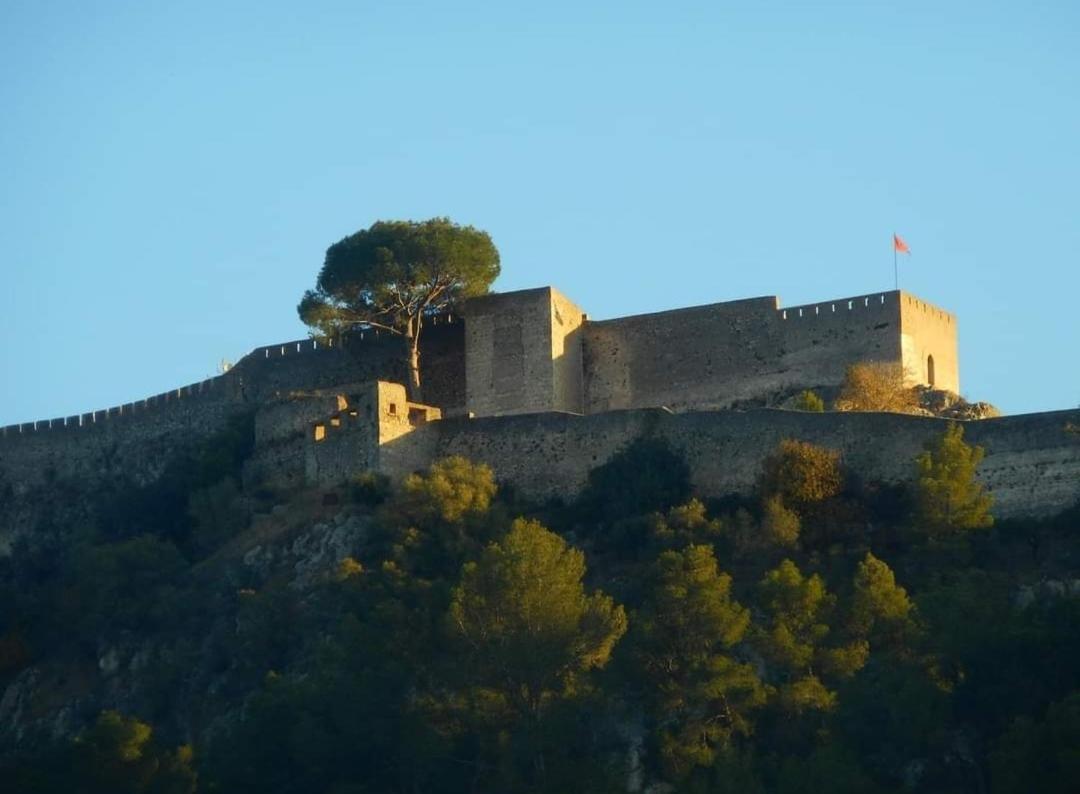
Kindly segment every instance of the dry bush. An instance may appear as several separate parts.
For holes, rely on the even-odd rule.
[[[905,386],[905,371],[898,362],[861,362],[848,367],[839,397],[835,401],[834,408],[839,411],[920,413],[920,402],[916,389]]]
[[[834,450],[795,440],[785,439],[765,461],[759,487],[762,497],[779,496],[783,504],[798,511],[809,505],[829,499],[839,494],[843,484],[839,453]]]

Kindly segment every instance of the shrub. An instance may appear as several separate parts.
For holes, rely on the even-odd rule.
[[[408,475],[400,489],[377,513],[377,526],[390,547],[387,551],[404,566],[414,572],[423,571],[429,575],[458,565],[464,559],[475,555],[497,533],[505,531],[500,518],[502,510],[492,510],[497,488],[492,469],[459,456],[453,456],[435,462],[426,473]]]
[[[824,402],[818,394],[811,390],[804,390],[794,400],[793,407],[797,410],[809,412],[824,412],[825,408]]]
[[[484,464],[475,464],[461,456],[453,456],[434,462],[426,475],[413,474],[405,479],[401,492],[392,506],[410,523],[426,528],[438,523],[458,524],[470,516],[487,513],[497,489],[492,469]]]
[[[905,371],[898,362],[862,362],[848,367],[840,394],[834,406],[837,411],[848,411],[918,413],[919,400],[915,390],[905,385]]]
[[[763,504],[761,526],[761,542],[769,546],[778,547],[794,547],[798,542],[801,524],[798,514],[785,507],[779,496],[773,496],[766,499]]]
[[[685,504],[671,508],[666,514],[654,513],[647,521],[647,527],[652,540],[657,545],[663,548],[679,548],[696,543],[706,543],[717,539],[723,532],[722,523],[717,519],[709,519],[704,503],[696,499],[692,499]]]
[[[765,460],[760,485],[762,497],[779,496],[784,504],[798,510],[833,497],[840,493],[843,483],[839,455],[837,451],[796,440],[786,439],[781,441],[776,450]]]
[[[390,481],[387,476],[376,472],[363,472],[352,479],[349,484],[349,495],[353,502],[371,507],[375,507],[385,502],[390,495],[391,491]]]

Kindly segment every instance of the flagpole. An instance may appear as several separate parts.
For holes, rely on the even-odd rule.
[[[896,233],[894,232],[893,246],[894,260],[894,287],[898,292],[898,275],[897,254],[896,237]]]

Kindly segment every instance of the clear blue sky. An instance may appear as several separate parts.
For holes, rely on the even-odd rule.
[[[73,414],[129,401],[212,375],[222,357],[235,360],[254,346],[305,336],[294,305],[314,280],[327,245],[375,220],[445,216],[489,230],[503,255],[500,291],[554,283],[597,318],[776,293],[788,305],[892,288],[891,231],[905,236],[914,254],[902,263],[901,286],[959,314],[962,388],[968,398],[991,400],[1011,414],[1080,404],[1078,289],[1080,285],[1080,4],[1073,0],[907,0],[903,2],[487,2],[74,2],[0,1],[0,378],[0,424]]]

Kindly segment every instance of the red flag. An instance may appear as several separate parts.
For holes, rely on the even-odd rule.
[[[894,251],[910,255],[910,249],[904,240],[898,235],[894,233]]]

